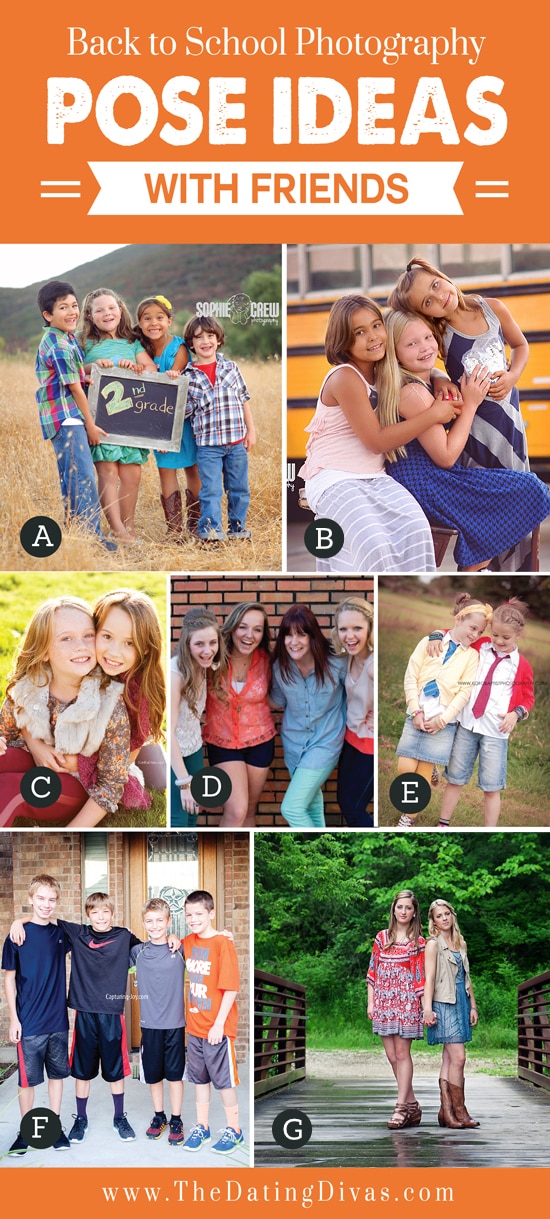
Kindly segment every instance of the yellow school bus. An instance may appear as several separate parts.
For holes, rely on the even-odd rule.
[[[288,301],[287,308],[287,441],[289,485],[296,491],[289,499],[289,515],[294,516],[298,485],[297,472],[305,454],[306,428],[315,409],[319,388],[329,367],[324,356],[324,336],[332,301],[349,291],[371,296],[383,309],[392,286],[412,256],[421,256],[452,278],[465,291],[503,300],[530,343],[530,358],[518,384],[532,468],[542,476],[550,476],[550,245],[369,245],[288,246],[287,256]]]

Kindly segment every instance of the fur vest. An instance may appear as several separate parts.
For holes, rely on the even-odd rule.
[[[20,729],[26,729],[32,737],[54,746],[61,753],[91,755],[97,753],[104,739],[107,727],[118,701],[123,695],[123,684],[111,680],[104,690],[100,690],[101,672],[95,671],[83,679],[76,700],[61,711],[57,719],[54,733],[52,733],[48,706],[49,686],[38,687],[26,676],[15,683],[10,692],[14,707],[15,720]]]

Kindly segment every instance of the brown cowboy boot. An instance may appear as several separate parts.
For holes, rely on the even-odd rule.
[[[443,1120],[443,1125],[450,1128],[463,1128],[463,1123],[458,1117],[455,1112],[454,1105],[453,1091],[457,1091],[450,1084],[448,1080],[440,1079],[441,1099],[441,1105]]]
[[[186,494],[187,520],[186,520],[188,532],[194,536],[198,536],[198,524],[200,516],[200,505],[199,501],[195,499],[192,492],[187,487]]]
[[[166,498],[161,495],[160,498],[168,528],[165,541],[177,544],[184,544],[184,540],[182,536],[183,527],[182,510],[182,499],[179,489]]]
[[[450,1085],[453,1108],[457,1118],[464,1128],[474,1128],[479,1127],[480,1123],[476,1120],[472,1119],[466,1108],[464,1098],[464,1082],[461,1086],[455,1085]]]

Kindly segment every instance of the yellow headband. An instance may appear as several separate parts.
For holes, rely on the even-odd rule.
[[[462,609],[455,615],[457,619],[472,613],[483,613],[487,621],[491,621],[493,612],[492,608],[490,605],[479,602],[473,602],[473,603]]]
[[[171,313],[172,310],[172,305],[170,301],[165,297],[159,294],[155,296],[155,299],[165,306]]]

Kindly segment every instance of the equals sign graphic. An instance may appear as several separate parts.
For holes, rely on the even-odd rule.
[[[81,191],[71,191],[64,189],[46,190],[41,189],[40,198],[81,198]],[[71,180],[67,181],[61,180],[44,180],[40,182],[41,188],[48,187],[66,188],[69,187],[80,187],[82,183],[78,180]]]
[[[476,188],[475,198],[508,198],[509,194],[508,190],[497,190],[493,189],[479,192]],[[509,181],[505,180],[480,180],[475,182],[475,187],[492,187],[490,188],[502,187],[509,188]]]

